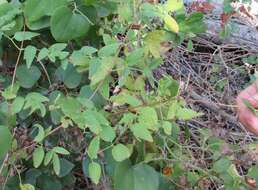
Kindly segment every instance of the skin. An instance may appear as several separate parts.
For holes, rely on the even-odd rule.
[[[239,94],[236,100],[238,108],[239,121],[245,126],[247,130],[253,133],[258,136],[258,117],[243,103],[243,99],[245,99],[249,101],[253,107],[258,109],[258,90],[255,84],[252,84],[252,85],[248,87]]]

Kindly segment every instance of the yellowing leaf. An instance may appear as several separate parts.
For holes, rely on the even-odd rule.
[[[166,38],[166,32],[164,31],[159,30],[155,30],[155,31],[148,33],[144,40],[145,46],[145,50],[144,48],[145,54],[148,54],[149,52],[156,58],[160,58],[161,54],[162,54],[168,51],[169,49],[170,48],[164,47],[160,44],[167,41]]]
[[[175,19],[168,15],[167,14],[164,18],[165,25],[166,25],[168,29],[175,33],[178,33],[179,31],[179,26]]]

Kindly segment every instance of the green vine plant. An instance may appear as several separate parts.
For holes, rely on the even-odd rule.
[[[90,179],[92,184],[108,184],[109,188],[117,190],[160,190],[175,187],[175,181],[182,173],[180,160],[173,162],[174,156],[178,156],[182,147],[176,137],[181,130],[176,121],[187,121],[202,114],[188,108],[180,93],[180,87],[177,81],[165,74],[158,80],[153,77],[152,71],[161,65],[168,50],[205,31],[202,13],[186,14],[182,1],[173,0],[160,4],[151,1],[133,0],[122,1],[118,0],[13,0],[9,2],[0,0],[0,54],[2,58],[0,76],[0,183],[3,190],[35,190],[60,190],[74,185],[80,190],[80,172],[86,178]],[[198,179],[208,175],[201,169],[196,173],[188,170],[193,187],[196,186]],[[175,167],[174,177],[165,176],[161,168],[173,163]],[[223,158],[222,162],[231,166],[230,158]],[[234,184],[243,183],[238,175],[234,180]],[[218,172],[224,172],[218,164]]]

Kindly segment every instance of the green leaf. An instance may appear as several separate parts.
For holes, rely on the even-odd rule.
[[[89,165],[89,176],[94,184],[98,184],[101,176],[101,166],[97,163],[95,162],[91,162]]]
[[[60,161],[60,168],[61,166],[60,171],[59,177],[63,177],[66,176],[71,172],[75,165],[69,161],[63,158],[61,158]]]
[[[82,75],[76,71],[75,67],[73,65],[69,64],[65,70],[61,67],[58,68],[56,72],[57,78],[63,82],[68,88],[72,89],[78,87],[81,81],[82,77]]]
[[[9,129],[8,128],[8,127],[0,125],[0,146],[1,144],[0,149],[0,158],[1,158],[8,152],[11,147],[12,140],[12,136]]]
[[[100,140],[99,136],[95,136],[97,137],[94,137],[92,141],[90,143],[88,149],[88,151],[87,151],[90,158],[93,159],[97,159],[98,155],[98,152],[100,148]]]
[[[25,20],[27,21],[26,24],[30,30],[36,31],[44,28],[48,28],[50,25],[50,17],[42,17],[41,19],[34,21]]]
[[[127,104],[128,104],[135,107],[138,106],[139,106],[143,103],[140,100],[128,92],[127,91],[123,91],[118,94],[118,95],[111,97],[111,101],[115,102],[115,103],[120,105]]]
[[[20,184],[20,189],[23,190],[35,190],[34,186],[30,184]]]
[[[28,69],[26,65],[22,65],[17,68],[17,72],[16,76],[20,84],[23,88],[32,88],[36,83],[39,79],[41,75],[41,73],[39,69],[35,66],[32,66]]]
[[[114,146],[112,150],[112,154],[115,160],[119,162],[123,161],[128,158],[130,157],[130,153],[129,149],[124,145],[122,144],[118,144]]]
[[[1,93],[3,97],[7,100],[10,100],[16,98],[18,91],[20,87],[16,82],[13,86],[11,85],[4,89],[5,90]]]
[[[41,164],[43,162],[45,153],[43,147],[41,146],[37,148],[36,148],[33,153],[33,166],[36,168],[38,168]]]
[[[42,48],[39,53],[37,59],[37,61],[40,61],[48,56],[49,52],[50,51],[46,48]]]
[[[183,120],[190,120],[196,117],[198,117],[202,115],[201,113],[198,113],[191,109],[186,108],[182,108],[180,107],[177,111],[176,116],[178,119]]]
[[[171,135],[172,131],[172,126],[171,122],[167,121],[162,121],[162,125],[161,123],[163,129],[165,133],[165,134],[170,135]]]
[[[163,78],[158,81],[158,92],[160,96],[168,96],[173,97],[178,96],[179,90],[179,85],[177,81],[170,77],[165,77],[167,78]]]
[[[56,175],[59,175],[60,173],[60,169],[61,165],[60,167],[60,161],[59,156],[55,153],[53,153],[53,157],[52,162],[54,171]]]
[[[248,170],[248,172],[247,176],[251,177],[252,178],[256,181],[256,185],[258,182],[258,166],[257,165],[252,167]]]
[[[15,5],[15,3],[9,3],[5,2],[7,3],[2,3],[0,6],[0,31],[4,31],[5,34],[9,36],[12,36],[15,32],[20,31],[23,25],[23,20],[21,16],[18,15],[22,12],[21,11],[18,6]]]
[[[149,130],[145,128],[145,126],[143,124],[139,123],[137,124],[135,124],[130,127],[132,128],[130,128],[133,133],[133,135],[137,138],[138,138],[151,142],[153,142],[153,139],[151,134]]]
[[[223,173],[227,171],[231,165],[233,163],[226,157],[224,157],[214,163],[213,168],[213,170],[217,172],[218,173]]]
[[[44,166],[47,166],[49,164],[53,157],[54,152],[51,150],[47,152],[44,160]]]
[[[22,109],[24,105],[25,100],[24,99],[23,97],[16,97],[11,106],[11,114],[14,114],[12,115],[19,113]]]
[[[28,0],[25,2],[24,11],[25,17],[28,21],[29,22],[33,22],[37,21],[43,17],[46,16],[51,16],[58,7],[65,6],[67,2],[67,0],[60,0],[56,1],[50,0],[43,0],[45,1],[39,0]]]
[[[92,75],[90,76],[91,82],[91,86],[93,86],[97,84],[106,78],[112,70],[112,69],[115,65],[118,60],[116,58],[112,57],[108,57],[106,58],[101,60],[101,63],[99,65],[95,65],[97,66],[96,72]]]
[[[179,103],[177,101],[173,101],[172,103],[171,101],[168,112],[167,117],[168,120],[172,120],[173,119],[174,120],[176,116],[176,114],[178,110],[180,107]]]
[[[101,48],[98,53],[99,57],[104,57],[115,56],[118,52],[118,51],[120,44],[118,43],[114,43],[116,44],[110,44]]]
[[[125,165],[126,162],[122,162],[120,166],[116,167],[114,181],[114,190],[158,190],[159,188],[159,175],[154,169],[149,166],[145,164],[140,164],[133,166],[131,166],[127,164]]]
[[[144,50],[143,48],[139,48],[137,49],[132,52],[130,52],[126,58],[126,60],[129,66],[132,66],[137,65],[143,61],[142,59],[144,56]]]
[[[28,69],[30,68],[33,61],[36,55],[37,49],[36,47],[32,46],[31,47],[30,45],[26,47],[24,51],[24,59],[26,60],[26,64]]]
[[[45,137],[45,133],[44,129],[41,125],[37,124],[35,124],[34,127],[36,127],[38,130],[38,132],[34,139],[34,141],[38,143],[42,141],[43,141],[43,140]]]
[[[145,54],[148,54],[149,52],[156,58],[160,58],[161,54],[166,52],[169,49],[162,46],[161,45],[162,42],[166,41],[165,38],[165,31],[160,30],[156,30],[147,34],[144,40],[145,46]]]
[[[34,111],[39,110],[41,114],[42,117],[44,117],[46,113],[46,109],[44,104],[42,104],[49,101],[49,99],[48,98],[40,94],[40,93],[33,92],[31,93],[30,93],[26,96],[25,101],[24,109],[30,109],[30,111],[29,115],[33,113]]]
[[[68,8],[66,7],[59,7],[61,8],[57,9],[51,18],[51,32],[56,41],[62,42],[66,42],[70,40],[85,36],[90,28],[90,24],[87,19],[83,16],[74,12]]]
[[[155,109],[151,107],[145,107],[143,108],[142,108],[137,111],[139,114],[138,121],[146,126],[147,129],[153,130],[157,130],[158,118],[157,114]]]
[[[115,129],[110,126],[102,126],[102,131],[101,129],[100,135],[99,133],[101,139],[107,142],[112,142],[115,138],[116,136]]]
[[[71,154],[68,152],[70,151],[68,151],[62,147],[55,147],[51,150],[54,152],[58,154],[67,155]]]
[[[166,4],[164,6],[166,11],[168,12],[172,12],[180,10],[184,8],[184,5],[183,0],[167,0]]]
[[[31,32],[16,32],[14,36],[14,39],[18,41],[21,41],[30,40],[35,37],[40,35],[39,33]]]

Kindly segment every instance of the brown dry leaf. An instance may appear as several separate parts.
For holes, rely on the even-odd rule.
[[[163,167],[163,172],[162,170],[163,175],[167,176],[171,176],[173,171],[171,167],[167,166],[164,168]]]

